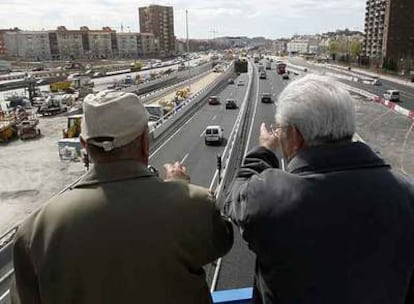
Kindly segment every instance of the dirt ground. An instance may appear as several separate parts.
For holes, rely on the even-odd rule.
[[[63,187],[71,183],[84,172],[83,163],[63,162],[59,160],[57,141],[62,137],[62,130],[66,125],[66,117],[53,117],[51,118],[41,118],[39,125],[42,135],[40,138],[26,141],[16,140],[0,145],[0,235],[22,220],[30,213],[39,207],[49,198],[55,193],[59,192]]]

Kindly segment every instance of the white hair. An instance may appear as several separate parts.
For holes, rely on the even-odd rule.
[[[291,125],[296,127],[301,133],[307,145],[313,146],[352,138],[355,131],[355,111],[353,99],[349,93],[339,85],[339,83],[328,77],[311,74],[298,80],[292,82],[283,90],[278,99],[278,104],[276,114],[276,122],[280,125]]]

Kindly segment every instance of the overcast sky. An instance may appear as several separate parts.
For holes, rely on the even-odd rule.
[[[55,29],[59,25],[64,25],[70,29],[77,29],[84,24],[92,28],[100,28],[104,26],[109,26],[120,32],[122,23],[124,31],[139,32],[138,7],[154,4],[170,5],[174,7],[175,31],[177,37],[185,37],[185,9],[189,11],[190,38],[213,38],[213,31],[217,31],[216,36],[264,36],[271,39],[290,36],[296,33],[301,34],[309,34],[344,28],[363,30],[365,0],[218,0],[133,1],[132,1],[127,0],[0,0],[0,28],[18,27],[27,30]]]

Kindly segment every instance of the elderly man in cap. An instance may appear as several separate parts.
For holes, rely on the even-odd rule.
[[[298,80],[288,85],[278,98],[276,124],[269,130],[262,124],[258,147],[248,153],[234,183],[226,205],[227,213],[241,229],[243,237],[257,256],[253,297],[253,304],[290,303],[380,304],[396,304],[413,303],[413,288],[409,293],[409,287],[414,267],[414,188],[407,178],[395,172],[374,152],[364,143],[352,141],[355,130],[355,116],[353,98],[332,79],[313,75]],[[275,149],[289,162],[285,171],[280,169]]]
[[[79,304],[108,303],[210,303],[211,299],[202,266],[225,254],[232,246],[232,229],[215,208],[214,199],[206,189],[190,184],[184,167],[177,164],[167,166],[166,180],[162,180],[148,168],[149,146],[146,111],[136,95],[114,92],[106,92],[85,97],[81,139],[93,161],[94,165],[80,181],[68,191],[51,199],[43,208],[28,218],[18,231],[14,246],[15,285],[12,291],[13,302],[30,304],[39,303],[74,303]]]

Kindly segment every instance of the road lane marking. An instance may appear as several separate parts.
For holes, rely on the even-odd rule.
[[[180,164],[183,164],[188,157],[189,155],[189,153],[187,153],[180,162]]]
[[[184,123],[184,125],[179,128],[176,132],[174,132],[172,136],[171,136],[159,147],[149,156],[149,160],[150,159],[162,149],[165,145],[171,141],[171,139],[175,137],[186,125],[194,119],[197,115],[193,115],[188,121]],[[201,111],[197,112],[200,113],[200,112]]]
[[[213,121],[216,119],[217,115],[214,115],[212,118]]]

